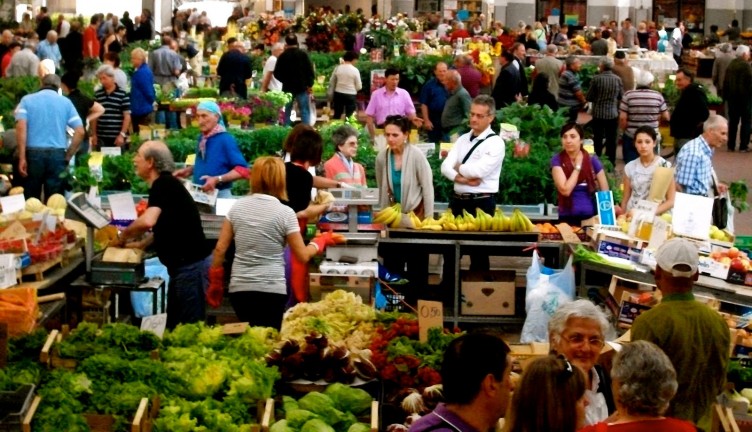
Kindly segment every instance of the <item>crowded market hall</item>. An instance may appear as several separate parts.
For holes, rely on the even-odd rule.
[[[512,2],[487,0],[169,1],[18,0],[0,7],[0,431],[47,432],[519,432],[752,432],[752,218],[748,198],[752,105],[752,3],[697,0],[543,0]]]

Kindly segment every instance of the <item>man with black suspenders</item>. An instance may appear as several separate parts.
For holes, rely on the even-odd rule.
[[[495,100],[489,95],[479,95],[473,99],[470,111],[470,132],[460,136],[442,164],[441,169],[443,175],[454,182],[454,193],[450,202],[450,208],[455,216],[462,215],[463,209],[474,215],[477,207],[491,215],[495,212],[497,195],[502,165],[505,153],[505,143],[490,127],[495,115]],[[471,255],[470,269],[476,271],[490,270],[488,255]]]

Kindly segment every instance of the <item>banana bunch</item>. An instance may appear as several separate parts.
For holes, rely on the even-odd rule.
[[[382,223],[393,228],[398,228],[402,219],[401,205],[398,203],[390,207],[383,209],[376,214],[373,220],[373,223]]]
[[[515,209],[511,218],[510,223],[510,230],[513,232],[529,232],[534,231],[534,226],[528,217],[522,213],[519,209]]]
[[[444,230],[443,223],[445,223],[441,219],[437,220],[432,217],[430,217],[423,220],[421,224],[418,227],[418,229],[427,230],[440,231]]]

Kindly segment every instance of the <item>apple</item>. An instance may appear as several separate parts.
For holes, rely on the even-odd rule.
[[[740,252],[738,248],[734,247],[732,247],[728,250],[727,254],[729,258],[734,259],[739,257],[740,256]]]
[[[742,259],[738,258],[731,259],[730,268],[733,270],[742,272],[746,271],[746,268],[744,263]]]
[[[725,265],[730,265],[732,260],[729,257],[725,256],[727,257],[723,257],[718,261],[721,263]]]
[[[721,252],[720,252],[716,250],[716,251],[711,252],[710,257],[711,258],[716,261],[718,261],[722,256]]]

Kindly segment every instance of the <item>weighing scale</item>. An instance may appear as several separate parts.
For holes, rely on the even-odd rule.
[[[89,282],[94,284],[115,285],[129,285],[138,286],[143,282],[145,271],[143,261],[139,263],[129,263],[103,262],[101,254],[94,255],[94,229],[100,229],[110,225],[110,220],[106,213],[91,204],[84,193],[79,192],[71,196],[68,202],[66,217],[84,223],[87,227],[87,236],[85,248],[85,254],[86,270]]]
[[[359,269],[365,263],[376,263],[378,256],[377,246],[379,233],[360,231],[358,221],[358,207],[366,206],[371,207],[379,204],[379,188],[348,189],[328,189],[335,199],[333,207],[347,207],[347,231],[341,233],[348,239],[345,244],[331,246],[326,249],[326,261],[322,262],[322,273],[334,273],[332,266],[342,266],[340,274],[353,274],[345,267],[349,265]],[[333,271],[328,272],[323,269],[329,268]]]

